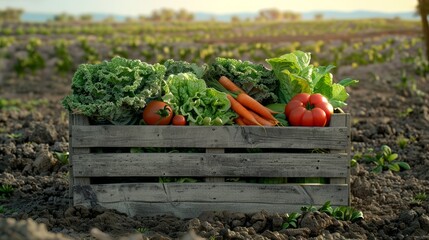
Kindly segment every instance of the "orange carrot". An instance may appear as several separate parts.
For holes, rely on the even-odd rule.
[[[236,99],[239,103],[240,103],[245,107],[255,112],[264,118],[271,121],[278,122],[268,109],[253,98],[248,95],[249,94],[243,93],[239,93]]]
[[[249,110],[249,111],[261,125],[266,126],[274,126],[278,123],[275,123],[272,121],[266,119],[262,117],[253,111],[251,110]]]
[[[221,76],[219,80],[219,83],[228,90],[234,93],[242,93],[245,91],[240,88],[233,82],[228,78],[225,76]]]
[[[242,126],[245,126],[246,125],[241,117],[239,117],[235,119],[235,121],[238,125]]]
[[[242,118],[243,123],[247,126],[257,126],[258,124],[253,123],[246,119]]]
[[[261,125],[259,123],[249,111],[240,103],[236,100],[229,94],[227,94],[227,98],[228,98],[231,104],[231,109],[233,110],[241,117],[248,120],[253,123],[257,125]]]

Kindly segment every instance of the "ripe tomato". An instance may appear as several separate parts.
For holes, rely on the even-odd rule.
[[[144,108],[142,116],[144,121],[147,125],[166,125],[170,124],[171,121],[173,116],[173,112],[171,107],[167,104],[166,103],[161,101],[153,100]]]
[[[290,102],[286,105],[285,110],[285,114],[289,121],[290,125],[295,126],[317,126],[322,127],[329,123],[330,118],[333,113],[333,107],[323,95],[317,93],[317,94],[300,93],[293,97]]]
[[[181,115],[175,115],[172,120],[172,124],[175,125],[186,125],[187,123],[185,116]]]

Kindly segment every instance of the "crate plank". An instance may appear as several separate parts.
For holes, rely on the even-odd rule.
[[[105,153],[103,154],[78,154],[74,156],[74,162],[73,175],[81,177],[116,177],[139,176],[196,176],[207,177],[211,176],[262,177],[346,177],[348,172],[349,157],[345,154],[330,154],[266,153],[222,153],[218,154],[206,153],[120,153],[109,154]]]
[[[348,196],[346,191],[347,185],[295,184],[260,184],[238,183],[119,183],[117,184],[93,184],[86,191],[90,192],[96,198],[98,203],[110,203],[126,201],[129,202],[162,202],[166,203],[183,202],[210,202],[214,203],[221,202],[259,203],[290,204],[323,204],[329,199],[334,205],[347,203]]]
[[[219,212],[228,211],[232,212],[255,213],[263,210],[269,213],[278,213],[280,214],[296,212],[300,212],[300,208],[304,205],[300,204],[286,204],[264,203],[239,203],[235,202],[217,203],[178,202],[168,203],[156,203],[134,202],[130,202],[122,201],[124,202],[106,203],[101,203],[103,207],[115,209],[128,215],[133,216],[137,215],[142,216],[152,216],[164,214],[173,215],[177,217],[186,219],[189,218],[194,218],[199,216],[204,212],[216,211]],[[316,207],[320,207],[324,204],[314,205]],[[332,207],[342,206],[343,204],[339,205],[332,205]]]
[[[90,183],[90,178],[86,177],[78,176],[74,176],[73,173],[73,169],[74,161],[76,154],[85,154],[90,153],[90,149],[88,148],[73,148],[73,142],[72,131],[71,129],[79,125],[89,125],[89,123],[88,118],[85,117],[81,115],[69,115],[69,123],[71,127],[70,126],[69,137],[69,159],[71,170],[70,168],[69,175],[69,181],[70,186],[69,191],[69,196],[73,196],[73,199],[76,198],[76,193],[74,190],[75,187],[80,186],[89,185]],[[70,205],[72,205],[71,203],[75,201],[70,201]]]
[[[205,178],[205,182],[225,182],[225,178],[221,177],[214,177],[210,176],[212,177],[207,177]],[[221,148],[207,148],[206,151],[206,153],[224,153],[225,149]]]
[[[204,126],[117,126],[110,125],[106,126],[76,126],[72,129],[73,147],[176,147],[201,148],[276,148],[311,149],[317,148],[338,149],[344,149],[349,147],[349,133],[347,127],[327,127],[323,128],[309,127],[270,127],[248,126],[244,127],[230,126],[202,127]]]

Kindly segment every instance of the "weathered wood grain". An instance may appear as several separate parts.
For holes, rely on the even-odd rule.
[[[204,212],[216,211],[221,212],[226,211],[248,213],[255,213],[263,210],[269,213],[276,213],[280,214],[296,212],[301,212],[300,208],[304,205],[298,204],[255,203],[242,203],[234,202],[212,203],[183,202],[161,203],[130,202],[123,201],[119,202],[111,203],[101,203],[100,205],[107,208],[111,208],[132,216],[138,215],[141,216],[152,216],[164,214],[173,215],[180,218],[194,218],[199,216]],[[316,207],[320,207],[324,204],[314,205]],[[343,204],[339,205],[332,205],[332,207],[342,206]]]
[[[205,180],[205,182],[225,182],[225,178],[223,177],[207,177],[203,180]],[[224,153],[224,149],[222,148],[207,148],[206,151],[206,153]],[[226,176],[224,175],[219,175],[222,176]],[[199,176],[203,176],[205,175],[201,175]]]
[[[344,153],[346,154],[348,158],[347,165],[348,168],[346,172],[346,177],[342,177],[340,178],[332,176],[330,179],[330,183],[333,184],[345,184],[350,185],[350,159],[351,161],[350,147],[346,147],[348,148],[342,149],[331,150],[331,153]],[[331,119],[330,126],[337,127],[347,127],[348,131],[348,137],[347,141],[350,145],[351,143],[351,118],[350,114],[340,114],[336,117]],[[351,201],[350,197],[349,197],[348,201],[348,205],[350,205]],[[350,188],[347,190],[349,195],[350,196]]]
[[[73,157],[75,162],[73,170],[73,175],[81,177],[116,177],[139,176],[179,176],[222,177],[325,177],[347,177],[349,161],[347,154],[315,154],[309,153],[305,154],[291,153],[133,153],[118,153],[110,154],[105,153],[101,154],[78,154]]]
[[[239,183],[119,183],[117,184],[95,184],[90,186],[90,189],[96,198],[98,203],[111,203],[124,201],[131,202],[162,202],[166,203],[177,202],[229,202],[252,203],[301,204],[323,204],[329,199],[332,204],[346,204],[348,196],[346,190],[348,185],[294,184],[261,184]]]
[[[78,154],[88,154],[91,150],[88,148],[72,148],[73,142],[72,144],[73,139],[72,132],[73,127],[84,125],[89,125],[88,118],[81,115],[69,115],[69,122],[70,126],[69,131],[69,162],[71,168],[69,172],[69,181],[70,179],[69,188],[69,196],[73,196],[73,200],[74,204],[78,203],[74,201],[78,193],[73,189],[79,186],[90,185],[90,178],[86,177],[74,176],[73,173],[73,168],[75,156]]]
[[[344,149],[349,147],[349,132],[347,127],[326,127],[322,128],[312,127],[270,127],[248,126],[244,127],[232,126],[215,126],[211,127],[203,126],[128,126],[101,125],[97,126],[76,126],[72,128],[73,147],[178,147],[201,148],[285,148],[310,149],[315,148]]]
[[[301,206],[310,205],[320,206],[329,200],[333,206],[350,205],[350,180],[349,176],[350,146],[350,114],[333,114],[329,127],[322,128],[308,127],[260,127],[218,126],[214,127],[202,126],[136,126],[90,125],[85,117],[77,116],[70,117],[70,133],[71,187],[75,205],[93,206],[97,204],[131,214],[153,215],[171,213],[181,217],[194,217],[205,211],[227,211],[253,212],[264,210],[271,212],[286,212],[299,211]],[[231,178],[244,177],[325,177],[330,179],[330,184],[259,184],[232,182],[224,182],[225,177]],[[104,178],[119,177],[126,180],[127,177],[203,177],[205,182],[198,183],[124,183],[96,184],[90,182],[91,178],[106,177]],[[144,147],[205,148],[207,153],[90,153],[92,147]],[[260,153],[224,153],[227,148],[270,148],[272,152]],[[276,149],[324,149],[330,151],[316,151],[309,153],[280,153]]]

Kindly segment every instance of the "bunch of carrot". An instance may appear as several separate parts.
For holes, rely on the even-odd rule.
[[[234,120],[239,125],[247,125],[270,126],[274,126],[279,123],[277,119],[272,115],[277,113],[274,112],[260,103],[249,95],[228,78],[224,76],[219,78],[219,82],[224,88],[228,90],[227,96],[231,104],[231,108],[240,116]]]

